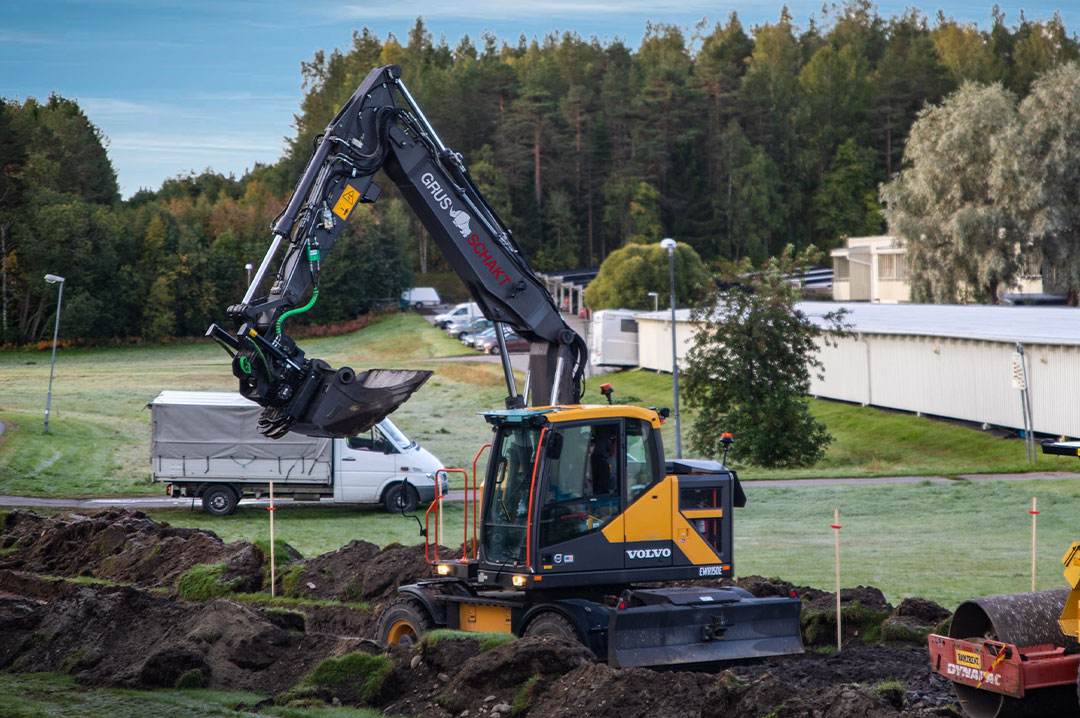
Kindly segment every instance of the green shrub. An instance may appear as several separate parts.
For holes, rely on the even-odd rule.
[[[483,653],[505,643],[516,640],[516,636],[512,633],[492,632],[479,632],[449,629],[437,629],[425,633],[421,640],[429,646],[433,647],[441,642],[449,640],[474,639],[478,642],[479,653]]]
[[[341,686],[355,681],[358,685],[357,694],[362,701],[370,703],[378,694],[394,666],[388,657],[360,652],[353,652],[337,658],[326,659],[308,676],[303,679],[300,686]]]
[[[841,619],[846,631],[854,627],[863,643],[869,644],[882,641],[882,624],[889,615],[889,611],[876,611],[863,605],[858,601],[852,601],[849,605],[841,608]],[[835,643],[836,629],[836,610],[811,612],[803,610],[801,621],[804,642],[809,645],[826,645]]]
[[[227,569],[224,563],[216,564],[200,564],[193,567],[181,575],[177,583],[177,594],[180,599],[189,600],[207,600],[211,598],[227,595],[236,590],[244,583],[242,577],[224,581],[222,577]]]
[[[180,689],[200,689],[205,687],[207,681],[206,677],[201,670],[193,669],[185,672],[178,677],[175,684],[175,688]]]
[[[512,718],[522,715],[528,710],[533,700],[535,687],[540,677],[538,673],[527,680],[516,690],[512,701],[510,714]]]

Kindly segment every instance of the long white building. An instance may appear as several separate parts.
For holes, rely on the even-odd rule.
[[[1020,391],[1014,387],[1013,357],[1018,343],[1023,347],[1035,432],[1080,437],[1080,308],[1050,307],[802,302],[799,308],[819,324],[826,313],[844,307],[852,336],[837,340],[836,346],[821,345],[818,355],[825,367],[823,379],[812,378],[811,395],[1013,428],[1023,428]],[[671,372],[670,311],[639,315],[639,361],[642,368]],[[677,310],[676,317],[680,364],[695,332],[687,310]]]

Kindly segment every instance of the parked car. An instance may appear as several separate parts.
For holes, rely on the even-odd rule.
[[[464,342],[465,338],[470,335],[482,333],[484,331],[493,327],[494,322],[482,317],[469,322],[461,324],[453,322],[449,325],[447,330],[450,335]]]
[[[465,335],[476,332],[493,324],[494,323],[481,316],[479,317],[467,318],[459,320],[453,320],[449,322],[446,328],[447,333],[456,339],[462,339]],[[483,326],[482,322],[488,322]]]
[[[462,338],[462,343],[471,348],[475,348],[477,340],[482,337],[493,336],[495,332],[494,327],[490,327],[481,331],[469,334]]]
[[[436,315],[434,318],[434,325],[439,328],[446,328],[451,321],[464,320],[470,320],[482,316],[479,306],[474,302],[465,302],[457,305],[446,313]]]
[[[528,351],[530,347],[529,341],[512,332],[506,332],[505,337],[506,345],[508,352],[524,351]],[[499,354],[499,347],[494,333],[489,337],[486,336],[478,338],[475,344],[476,348],[481,351],[488,354]]]
[[[418,310],[424,307],[434,307],[441,303],[440,298],[436,290],[432,287],[415,287],[402,293],[401,302],[403,308],[410,307]]]

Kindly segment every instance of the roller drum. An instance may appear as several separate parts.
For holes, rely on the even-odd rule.
[[[1066,588],[1046,591],[996,596],[972,599],[961,604],[954,614],[949,632],[949,637],[964,639],[987,639],[1012,644],[1020,648],[1043,644],[1067,646],[1070,642],[1061,631],[1058,622],[1070,591]],[[1016,718],[1024,716],[1039,717],[1059,717],[1080,715],[1075,684],[1027,692],[1023,700],[954,682],[957,697],[966,714],[974,718]]]

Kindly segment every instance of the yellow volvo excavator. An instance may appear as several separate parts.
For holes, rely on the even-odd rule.
[[[240,393],[265,407],[259,428],[271,437],[294,431],[317,436],[351,436],[386,417],[424,383],[430,372],[373,369],[359,374],[309,357],[282,331],[285,320],[315,304],[321,263],[358,203],[375,201],[380,191],[373,178],[380,169],[397,186],[496,330],[508,394],[505,409],[482,414],[494,430],[480,505],[473,504],[475,541],[465,541],[466,556],[454,561],[435,560],[434,578],[401,588],[401,598],[384,612],[378,630],[383,642],[410,641],[433,627],[510,632],[519,635],[560,634],[583,642],[600,658],[619,666],[696,664],[801,652],[799,598],[756,598],[738,588],[652,587],[643,584],[732,576],[732,509],[746,502],[736,474],[717,461],[665,460],[660,433],[663,410],[611,405],[581,406],[586,348],[583,339],[567,326],[541,280],[532,271],[513,238],[471,180],[461,156],[445,146],[402,82],[399,66],[374,68],[325,130],[289,202],[272,228],[274,239],[243,300],[227,310],[240,327],[231,333],[215,325],[206,332],[231,353]],[[530,366],[520,393],[503,343],[506,326],[531,341]],[[276,274],[268,271],[285,243],[287,247]],[[256,296],[266,280],[271,284],[266,296]]]

